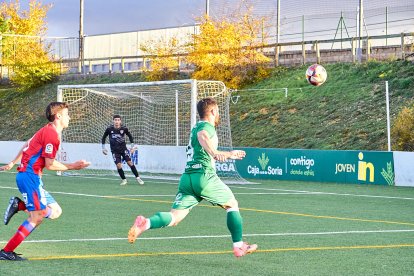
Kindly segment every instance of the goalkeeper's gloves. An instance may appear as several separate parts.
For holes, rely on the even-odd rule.
[[[106,155],[108,154],[108,150],[106,149],[104,144],[102,144],[102,152],[105,156]]]
[[[137,145],[136,145],[132,143],[130,146],[130,154],[133,154],[137,149]]]

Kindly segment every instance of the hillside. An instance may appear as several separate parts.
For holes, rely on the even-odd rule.
[[[0,117],[2,124],[0,131],[0,141],[7,141],[12,140],[16,141],[27,140],[33,135],[35,131],[47,122],[45,115],[45,109],[47,104],[52,101],[56,101],[57,90],[57,86],[63,84],[77,84],[100,83],[129,82],[133,82],[142,81],[141,76],[136,74],[110,75],[93,75],[78,79],[69,78],[65,80],[61,80],[30,91],[20,92],[9,86],[0,86]]]
[[[393,61],[385,63],[372,62],[360,65],[348,64],[340,64],[324,65],[328,72],[328,81],[320,87],[311,87],[304,78],[305,67],[276,70],[272,76],[265,80],[234,93],[234,96],[240,96],[236,104],[231,103],[230,108],[233,142],[234,146],[283,148],[385,150],[387,142],[386,127],[385,80],[389,80],[390,94],[391,117],[395,118],[402,106],[412,105],[414,97],[414,64],[410,62]],[[11,87],[0,87],[0,118],[3,124],[0,130],[0,140],[26,140],[41,126],[46,122],[44,118],[44,108],[48,102],[56,100],[56,86],[61,84],[128,82],[140,81],[141,77],[135,74],[127,75],[112,75],[91,76],[78,80],[62,80],[29,92],[17,92]],[[280,88],[288,88],[288,98]]]
[[[239,91],[239,100],[231,109],[232,136],[234,145],[250,147],[325,149],[348,149],[383,150],[387,148],[386,102],[385,97],[385,80],[389,80],[391,123],[400,110],[402,106],[412,105],[414,97],[414,63],[397,61],[384,63],[372,62],[360,65],[348,64],[334,64],[324,65],[328,73],[328,81],[320,87],[313,87],[304,80],[305,67],[290,69],[277,76],[272,77],[255,85],[244,88],[251,91]],[[288,87],[288,96],[286,99],[283,91],[276,89]],[[267,88],[266,92],[255,90]]]

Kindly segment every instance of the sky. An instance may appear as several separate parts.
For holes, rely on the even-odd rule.
[[[84,35],[91,35],[122,32],[160,28],[171,27],[194,24],[196,18],[203,14],[205,10],[205,0],[97,0],[84,0]],[[66,37],[77,37],[79,34],[79,22],[80,0],[42,0],[41,3],[53,5],[47,15],[48,29],[47,36]],[[20,0],[22,8],[27,7],[28,0]]]
[[[84,35],[94,35],[173,27],[192,25],[196,22],[196,19],[204,14],[206,9],[206,0],[84,0]],[[313,21],[306,21],[306,29],[310,30],[317,29],[315,25],[324,25],[324,28],[333,29],[337,26],[341,10],[347,13],[344,15],[354,17],[359,0],[319,0],[317,5],[303,6],[303,0],[279,0],[281,4],[281,16],[282,22],[281,33],[298,33],[297,37],[291,37],[295,40],[300,39],[300,31],[302,24],[300,19],[302,15],[308,20],[313,17]],[[58,37],[79,37],[79,22],[80,0],[36,0],[44,4],[52,4],[46,18],[48,29],[47,36]],[[386,6],[391,7],[400,6],[397,14],[395,8],[390,9],[390,20],[414,17],[414,0],[364,0],[364,4],[368,23],[374,23],[378,21],[385,21],[384,12]],[[228,14],[232,12],[241,0],[208,0],[210,4],[210,15],[215,15],[221,13]],[[255,4],[255,12],[274,17],[278,0],[245,0]],[[411,27],[401,27],[394,32],[402,32],[413,31]],[[26,9],[30,0],[20,0],[22,9]],[[355,20],[347,18],[348,26],[355,25]],[[399,25],[412,26],[411,21],[403,21]],[[329,20],[332,15],[332,19],[329,25],[321,20]],[[372,31],[370,35],[382,34]],[[406,10],[406,15],[401,13]],[[271,22],[276,22],[273,18]]]

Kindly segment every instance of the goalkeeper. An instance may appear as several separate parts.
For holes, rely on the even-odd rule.
[[[102,151],[104,155],[108,155],[108,151],[105,147],[106,136],[109,136],[110,148],[112,155],[114,161],[117,167],[118,172],[122,180],[120,185],[126,185],[127,181],[124,172],[122,168],[122,160],[125,160],[135,176],[138,183],[142,185],[145,183],[140,177],[138,172],[134,164],[132,163],[130,155],[136,150],[136,146],[134,145],[133,138],[127,127],[122,125],[121,115],[113,115],[113,125],[110,125],[105,131],[102,138]],[[126,144],[125,135],[127,135],[131,144],[130,150],[128,150]]]

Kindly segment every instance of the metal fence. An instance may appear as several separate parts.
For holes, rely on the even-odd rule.
[[[214,18],[229,18],[236,12],[242,12],[250,7],[254,16],[263,19],[262,33],[258,34],[258,40],[265,42],[266,46],[259,48],[272,59],[271,65],[294,65],[312,62],[334,62],[339,61],[352,62],[356,60],[402,58],[410,57],[413,51],[414,13],[414,4],[412,0],[351,0],[347,1],[323,0],[303,5],[303,1],[295,0],[286,1],[280,0],[208,0],[206,8],[209,15]],[[150,57],[140,50],[140,44],[148,40],[168,39],[175,36],[184,41],[191,39],[191,35],[200,32],[197,25],[91,36],[84,37],[84,60],[79,59],[79,38],[46,38],[32,37],[31,39],[40,40],[48,51],[52,61],[61,63],[62,71],[70,73],[90,73],[138,71],[150,67]],[[0,48],[4,49],[5,37],[9,43],[16,43],[8,49],[17,49],[20,36],[2,35]],[[0,73],[2,77],[12,71],[13,65],[0,59]],[[191,65],[185,63],[185,56],[179,56],[179,70],[191,69]]]
[[[359,48],[361,56],[358,57],[358,50],[357,43],[359,38],[352,37],[340,39],[320,40],[311,40],[296,42],[276,43],[264,45],[257,48],[270,58],[269,67],[276,66],[293,66],[311,63],[357,62],[358,58],[362,61],[373,60],[387,60],[412,58],[414,51],[414,33],[401,33],[403,34],[386,35],[370,37],[363,37],[363,48]],[[84,64],[84,68],[73,68],[73,71],[83,72],[87,74],[96,73],[132,72],[150,69],[153,56],[145,55],[137,55],[135,56],[119,56],[95,58],[86,58]],[[194,68],[191,64],[186,62],[186,54],[180,56],[176,56],[179,65],[177,71],[190,71]],[[373,44],[387,40],[396,39],[400,42],[394,45],[380,46],[372,46]],[[328,48],[335,44],[343,44],[349,46],[332,49]],[[299,47],[301,50],[290,50],[295,47]]]
[[[265,31],[269,43],[288,42],[295,42],[303,40],[325,40],[344,37],[358,37],[360,31],[361,36],[374,36],[392,34],[413,31],[414,21],[414,2],[410,0],[349,0],[345,1],[333,0],[321,0],[314,2],[306,2],[299,0],[217,0],[209,0],[210,15],[219,18],[226,18],[236,10],[243,12],[250,8],[254,15],[266,19]]]

